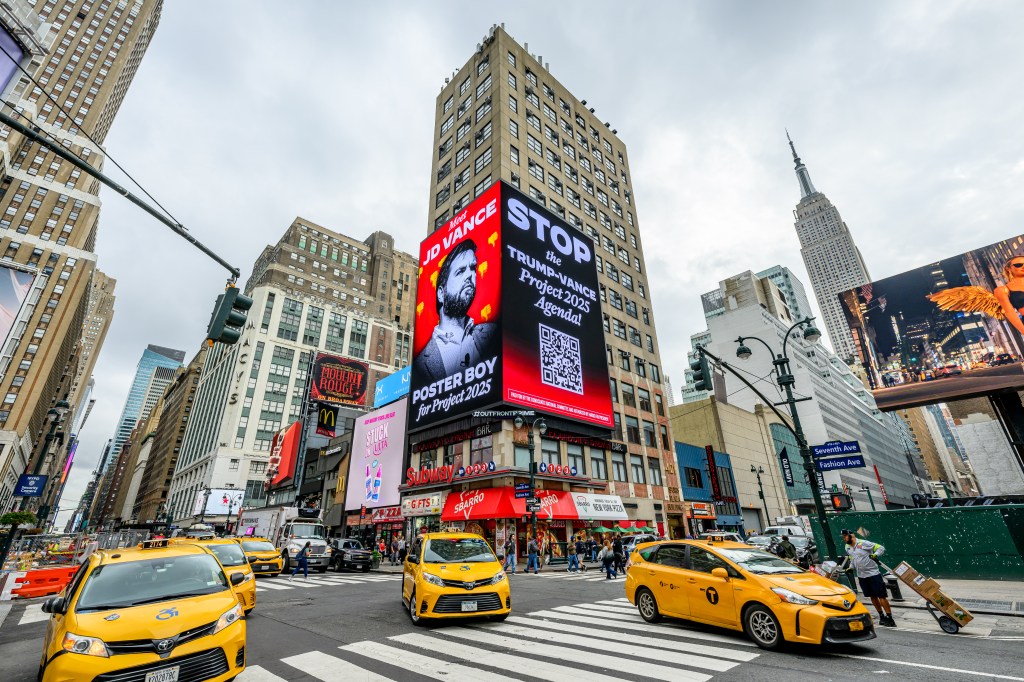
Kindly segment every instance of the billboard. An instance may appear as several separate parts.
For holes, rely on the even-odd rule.
[[[238,489],[211,489],[207,499],[205,490],[198,490],[192,515],[198,516],[203,515],[223,515],[234,514],[240,510],[244,496],[245,491]],[[205,499],[205,513],[203,509]]]
[[[297,461],[297,454],[299,442],[301,435],[302,421],[297,421],[277,432],[273,437],[267,471],[267,488],[286,483],[292,479]]]
[[[33,475],[23,474],[19,476],[13,495],[23,497],[38,497],[42,496],[45,489],[48,478],[46,475]]]
[[[0,348],[4,346],[14,326],[15,322],[30,291],[35,277],[33,273],[15,269],[0,265],[0,337],[3,341]]]
[[[339,414],[339,406],[328,403],[320,403],[316,406],[318,414],[316,429],[316,434],[332,438],[336,437],[337,422]]]
[[[1024,320],[1024,234],[837,294],[859,357],[879,409],[890,410],[988,394],[998,390],[1024,388]]]
[[[411,373],[412,368],[409,366],[379,380],[375,384],[374,408],[393,402],[409,393]]]
[[[403,399],[381,409],[370,412],[356,419],[353,432],[346,500],[346,510],[400,505],[398,486],[403,482],[403,469],[408,399]]]
[[[325,403],[359,405],[365,405],[369,369],[367,363],[320,352],[315,359],[310,380],[311,400]]]
[[[499,182],[422,243],[411,387],[410,428],[417,429],[500,404],[520,406],[612,428],[613,423],[594,244],[583,232],[565,226],[556,216],[511,187]]]

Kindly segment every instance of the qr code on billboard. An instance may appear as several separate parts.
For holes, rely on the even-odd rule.
[[[583,380],[579,339],[541,324],[540,329],[540,351],[542,382],[548,385],[583,395]]]

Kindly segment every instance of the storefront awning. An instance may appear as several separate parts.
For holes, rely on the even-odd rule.
[[[445,502],[440,521],[456,521],[511,518],[526,516],[526,498],[516,498],[512,488],[489,488],[450,493]],[[612,495],[595,495],[587,493],[574,493],[558,490],[537,490],[537,495],[540,499],[541,508],[537,515],[541,520],[577,519],[596,520],[623,520],[628,518],[620,497]]]

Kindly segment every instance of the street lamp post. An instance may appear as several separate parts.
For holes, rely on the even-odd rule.
[[[795,328],[803,327],[803,338],[812,344],[821,337],[820,331],[811,324],[814,318],[807,317],[794,324],[786,331],[781,354],[776,355],[769,344],[757,337],[740,337],[735,341],[739,344],[736,353],[737,357],[744,360],[752,356],[752,350],[743,343],[748,340],[756,340],[765,346],[773,357],[772,362],[776,376],[776,383],[785,390],[786,399],[780,403],[787,405],[794,424],[793,432],[797,440],[804,467],[810,481],[816,511],[830,557],[834,560],[839,560],[835,545],[831,534],[820,491],[817,485],[814,464],[807,441],[804,435],[796,406],[796,403],[810,398],[793,398],[793,388],[795,381],[786,352],[790,335]]]
[[[226,535],[231,533],[231,520],[233,508],[233,498],[230,492],[226,494],[228,502],[228,510],[225,525],[225,533]],[[234,484],[227,484],[228,487],[232,489],[234,488]]]
[[[531,497],[536,497],[535,482],[535,476],[537,467],[535,455],[534,432],[535,425],[542,436],[546,434],[547,428],[546,422],[542,417],[538,417],[532,420],[526,420],[521,417],[516,417],[514,423],[517,428],[521,428],[526,424],[528,427],[528,446],[530,458],[530,493]],[[535,509],[531,513],[531,530],[530,539],[536,539],[536,522],[537,518]]]
[[[860,490],[867,493],[868,499],[869,499],[869,503],[873,512],[877,510],[876,509],[871,492],[869,487],[865,485]]]
[[[211,488],[207,486],[203,487],[204,496],[204,500],[200,516],[198,523],[201,524],[205,521],[205,511],[207,507],[209,498],[212,492]]]
[[[761,476],[765,472],[762,466],[755,466],[752,464],[750,469],[751,473],[755,474],[759,488],[759,493],[766,516],[766,524],[771,525],[770,515],[767,504],[767,501],[765,497]]]
[[[41,450],[36,458],[32,473],[33,477],[39,475],[44,461],[52,443],[55,437],[55,433],[57,428],[70,408],[69,403],[64,400],[60,400],[47,413],[47,420],[49,423],[49,429],[42,443],[43,443]],[[23,497],[21,503],[20,510],[25,511],[29,505],[29,497]]]

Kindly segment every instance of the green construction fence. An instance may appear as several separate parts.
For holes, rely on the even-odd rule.
[[[921,573],[935,578],[993,580],[1024,580],[1024,505],[1005,505],[1001,506],[912,509],[877,512],[851,512],[828,514],[828,521],[837,549],[842,556],[844,545],[840,532],[843,528],[856,529],[859,536],[886,546],[883,562],[892,567],[904,560]],[[828,552],[816,518],[811,516],[812,527],[822,560]]]

